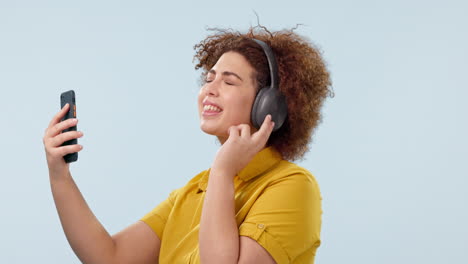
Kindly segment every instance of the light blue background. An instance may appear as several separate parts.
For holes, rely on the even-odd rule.
[[[43,133],[50,119],[59,109],[59,93],[71,89],[76,90],[80,130],[86,134],[80,142],[85,145],[78,162],[72,165],[73,176],[93,211],[110,233],[114,233],[133,223],[168,196],[170,191],[183,185],[198,172],[209,167],[219,146],[214,138],[199,131],[196,104],[199,74],[192,67],[193,46],[207,35],[206,27],[230,27],[242,30],[257,23],[253,10],[259,14],[261,23],[272,30],[294,27],[298,23],[305,24],[296,31],[311,38],[322,50],[332,75],[335,97],[327,101],[323,110],[323,122],[315,135],[311,150],[299,164],[310,170],[318,179],[323,197],[322,245],[319,249],[316,263],[325,264],[347,263],[468,263],[468,151],[467,99],[468,77],[468,7],[465,1],[259,1],[195,1],[189,2],[125,1],[0,1],[0,213],[0,263],[78,263],[63,234],[51,195],[42,141]]]

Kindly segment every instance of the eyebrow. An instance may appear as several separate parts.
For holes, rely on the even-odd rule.
[[[225,71],[221,73],[223,74],[221,75],[226,76],[234,76],[241,80],[242,81],[244,80],[237,74],[233,72],[227,71]],[[213,69],[212,69],[208,72],[216,75],[216,71]]]

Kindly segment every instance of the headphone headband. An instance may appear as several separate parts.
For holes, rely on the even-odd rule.
[[[257,39],[251,39],[261,46],[264,51],[265,55],[266,55],[269,67],[270,75],[270,81],[271,79],[270,87],[277,89],[279,88],[278,68],[275,56],[272,50],[269,45],[262,41]]]

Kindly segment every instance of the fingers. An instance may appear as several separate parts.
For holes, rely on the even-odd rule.
[[[63,143],[62,141],[59,145],[57,139],[57,142],[53,142],[54,139],[52,139],[48,141],[45,140],[44,143],[47,156],[48,156],[48,161],[50,157],[54,160],[63,157],[64,155],[72,153],[81,151],[83,148],[83,146],[78,144],[69,145],[63,146],[59,146]],[[71,139],[75,138],[74,135],[69,135],[68,138]],[[54,144],[58,144],[57,146],[52,145]],[[67,134],[68,133],[64,133],[63,135]],[[75,134],[73,133],[69,132],[71,133],[69,134]]]
[[[238,126],[231,126],[230,128],[229,126],[228,133],[229,137],[236,137],[240,136],[240,130]]]
[[[231,126],[228,131],[229,137],[238,137],[247,138],[251,136],[250,131],[250,126],[246,124],[239,124],[241,125]]]
[[[45,149],[47,154],[52,156],[54,157],[58,155],[65,155],[66,154],[76,152],[76,150],[68,153],[62,154],[63,152],[69,150],[66,147],[64,151],[61,145],[65,142],[69,140],[81,138],[84,134],[80,131],[70,131],[58,135],[53,137],[44,137],[44,141],[43,139]],[[81,146],[77,144],[69,145],[70,146],[74,146],[74,148],[78,147],[81,151],[82,146]]]
[[[234,126],[232,126],[228,129],[228,133],[230,138],[239,137],[246,139],[250,139],[251,138],[254,142],[262,144],[262,145],[266,143],[269,137],[272,132],[274,127],[274,123],[271,119],[271,115],[267,115],[264,120],[259,130],[253,134],[251,134],[251,130],[250,126],[246,124],[242,124]]]
[[[46,129],[45,136],[52,137],[57,135],[61,133],[63,130],[73,126],[77,124],[77,120],[75,119],[70,119],[60,122],[61,120],[65,115],[69,109],[69,104],[67,103],[52,119],[49,124],[48,128]]]
[[[62,146],[64,142],[82,137],[83,133],[80,131],[70,131],[62,133],[62,131],[69,128],[77,125],[78,119],[70,119],[61,121],[69,109],[69,104],[66,104],[52,119],[49,124],[45,132],[43,139],[46,155],[49,170],[54,169],[68,168],[63,165],[69,166],[65,162],[63,158],[65,155],[81,151],[84,146],[77,144]]]
[[[240,136],[244,138],[252,136],[251,135],[250,130],[250,126],[246,124],[242,124],[238,126],[240,130]]]
[[[77,119],[73,118],[72,119],[68,119],[59,123],[57,123],[47,129],[46,136],[51,137],[53,137],[59,134],[64,130],[66,129],[74,126],[77,125],[78,121]]]
[[[64,117],[66,113],[69,109],[69,104],[67,103],[53,118],[50,122],[49,124],[49,128],[50,127],[60,122],[60,120]]]
[[[69,140],[81,138],[83,135],[84,134],[80,131],[68,131],[70,132],[63,133],[51,138],[50,146],[53,147],[57,147],[61,145],[65,142]]]
[[[260,128],[257,132],[252,135],[253,140],[254,140],[263,145],[264,144],[266,143],[269,137],[272,132],[274,127],[274,123],[271,119],[271,115],[267,115],[264,120]]]
[[[74,145],[69,145],[60,147],[55,149],[54,151],[56,152],[55,155],[58,156],[62,157],[68,154],[78,152],[82,150],[83,149],[82,145],[76,144]]]

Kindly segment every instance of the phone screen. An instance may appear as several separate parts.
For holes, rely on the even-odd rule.
[[[63,108],[67,103],[71,106],[70,107],[68,111],[62,119],[62,121],[72,118],[76,118],[76,102],[75,91],[71,90],[61,94],[60,98],[61,104],[61,108]],[[76,151],[75,153],[71,153],[64,156],[64,160],[68,163],[77,161],[78,157],[78,153]],[[77,144],[79,140],[75,139],[73,139],[63,143],[62,146]],[[70,131],[76,131],[78,126],[74,126],[69,128],[62,131],[62,133],[64,133]]]

